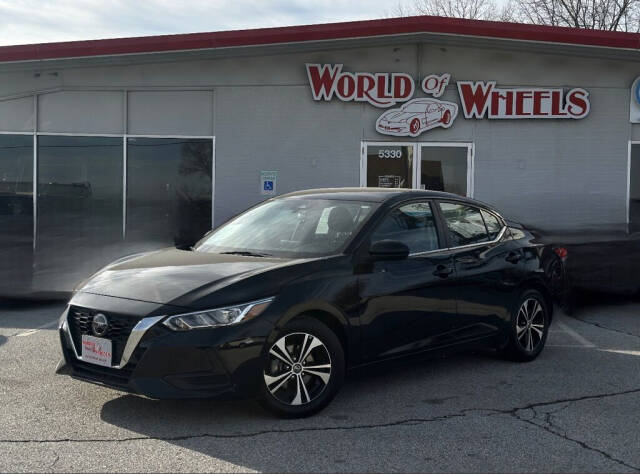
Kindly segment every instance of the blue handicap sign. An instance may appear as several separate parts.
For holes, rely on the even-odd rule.
[[[263,183],[264,189],[266,191],[273,191],[273,181],[269,181],[265,180]]]

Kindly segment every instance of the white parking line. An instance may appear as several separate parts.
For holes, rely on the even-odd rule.
[[[555,324],[568,334],[579,343],[580,343],[580,347],[593,348],[597,346],[585,338],[572,329],[562,322],[559,321]]]
[[[54,327],[58,324],[58,319],[55,320],[50,322],[31,330],[21,333],[15,335],[18,337],[22,337],[29,336],[38,332],[43,329],[46,329]]]

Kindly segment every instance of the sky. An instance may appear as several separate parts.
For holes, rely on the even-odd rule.
[[[198,32],[204,32],[251,28],[282,26],[380,18],[391,16],[397,5],[411,0],[83,0],[0,0],[0,45],[8,45],[77,40]]]

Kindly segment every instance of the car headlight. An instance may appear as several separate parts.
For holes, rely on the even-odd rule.
[[[263,312],[270,304],[274,299],[274,297],[269,298],[240,305],[176,315],[170,317],[163,321],[163,325],[175,331],[186,331],[196,329],[209,328],[234,324],[254,318]]]

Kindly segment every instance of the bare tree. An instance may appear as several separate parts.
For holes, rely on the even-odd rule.
[[[640,23],[640,0],[515,0],[517,4],[517,10],[522,19],[529,23],[557,26],[562,26],[613,31],[627,31],[638,32]]]
[[[420,15],[424,15],[471,19],[486,20],[511,21],[514,16],[512,0],[508,0],[506,4],[500,7],[497,4],[495,0],[413,0],[410,5],[400,3],[395,7],[391,14],[392,16],[401,17]]]
[[[504,3],[497,0],[410,0],[410,4],[399,4],[392,12],[392,16],[401,16],[426,15],[472,19],[515,22],[616,31],[640,32],[640,0],[508,0]]]

